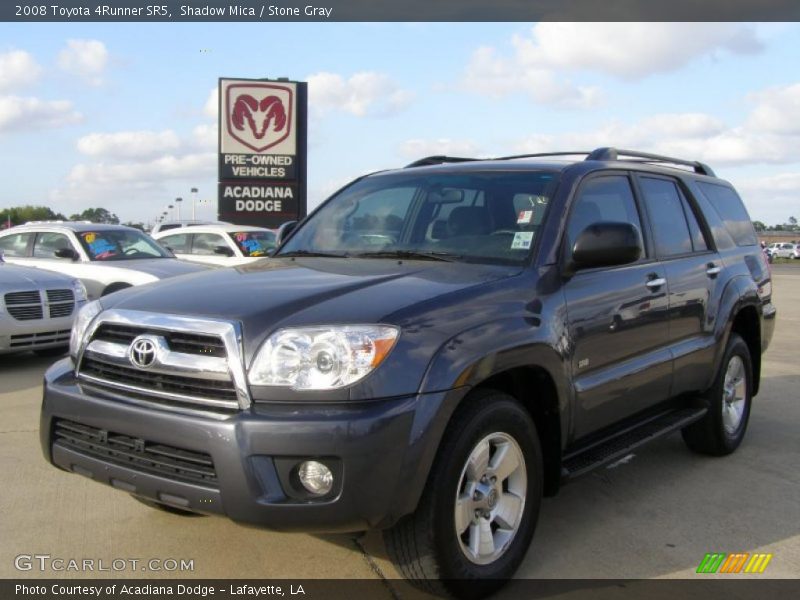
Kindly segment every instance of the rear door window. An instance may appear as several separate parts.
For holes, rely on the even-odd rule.
[[[175,253],[182,254],[186,254],[190,253],[190,247],[191,247],[189,234],[173,234],[175,235],[164,236],[157,241],[163,246],[167,246]]]
[[[667,257],[689,253],[693,251],[692,237],[684,210],[682,198],[675,183],[666,179],[646,177],[640,177],[639,180],[645,203],[652,225],[656,251],[659,257]]]

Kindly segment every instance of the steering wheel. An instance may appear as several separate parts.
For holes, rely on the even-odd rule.
[[[494,231],[489,235],[505,235],[509,234],[513,235],[519,232],[517,230],[505,229],[502,229]]]
[[[131,255],[136,254],[140,252],[137,248],[129,248],[122,253],[125,255]]]

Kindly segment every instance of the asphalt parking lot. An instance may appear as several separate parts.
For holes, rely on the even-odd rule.
[[[517,577],[526,578],[692,578],[706,552],[763,552],[775,555],[761,578],[796,578],[800,574],[800,338],[800,267],[776,265],[774,269],[774,299],[779,312],[778,329],[764,361],[761,394],[756,398],[745,443],[733,456],[720,459],[692,455],[677,434],[647,446],[624,463],[597,471],[562,489],[557,497],[545,500],[534,542]],[[385,554],[379,534],[372,532],[361,538],[276,533],[243,527],[219,517],[181,517],[145,507],[123,493],[53,469],[42,458],[37,434],[42,375],[51,361],[25,354],[0,357],[0,475],[0,578],[124,576],[218,578],[398,578]],[[14,559],[21,554],[46,554],[67,559],[192,559],[193,572],[127,571],[119,573],[18,571]],[[390,584],[384,587],[387,598],[399,595]]]

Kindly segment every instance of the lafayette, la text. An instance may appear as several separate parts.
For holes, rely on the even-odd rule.
[[[46,596],[49,590],[51,595],[76,597],[85,596],[95,596],[99,598],[103,595],[132,595],[138,597],[150,595],[189,595],[195,597],[202,597],[213,596],[217,594],[223,595],[246,596],[250,598],[256,598],[262,596],[286,596],[288,591],[289,596],[306,595],[305,590],[301,584],[291,584],[288,589],[277,585],[237,585],[231,584],[228,589],[222,587],[218,588],[208,585],[193,584],[163,585],[154,584],[128,585],[124,584],[98,585],[64,584],[54,584],[49,587],[37,584],[30,585],[24,584],[15,584],[15,596],[36,595],[40,597]]]
[[[250,17],[266,18],[275,17],[297,17],[303,16],[331,18],[333,7],[323,7],[307,5],[303,8],[297,7],[287,7],[271,5],[263,5],[259,8],[232,4],[227,6],[198,6],[180,5],[180,14],[184,17],[189,16]]]

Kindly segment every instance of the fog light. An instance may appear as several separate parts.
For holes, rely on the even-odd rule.
[[[330,492],[333,485],[333,476],[329,468],[325,465],[316,461],[306,461],[301,463],[298,470],[298,474],[300,481],[307,491],[315,495],[321,496]]]

